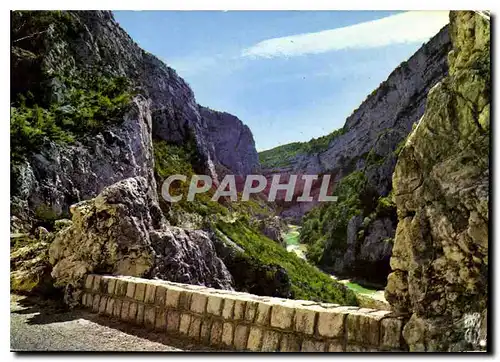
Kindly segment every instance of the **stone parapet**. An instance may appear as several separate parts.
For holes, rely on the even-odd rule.
[[[256,351],[311,352],[390,351],[402,351],[406,350],[402,336],[403,318],[387,311],[302,300],[295,300],[258,296],[240,292],[223,290],[159,280],[152,280],[121,276],[87,275],[82,300],[83,306],[97,313],[113,317],[125,322],[143,326],[147,328],[186,338],[201,344],[226,350]]]

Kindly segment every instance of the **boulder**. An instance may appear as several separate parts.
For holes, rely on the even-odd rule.
[[[151,196],[146,178],[138,177],[123,180],[104,189],[96,198],[78,203],[71,207],[72,224],[59,231],[49,249],[50,262],[53,266],[52,275],[56,286],[64,287],[66,302],[71,305],[77,304],[80,293],[80,289],[84,276],[89,273],[124,275],[165,279],[173,281],[230,289],[232,282],[231,277],[224,264],[216,255],[211,241],[203,231],[186,232],[181,229],[168,226],[156,202]]]

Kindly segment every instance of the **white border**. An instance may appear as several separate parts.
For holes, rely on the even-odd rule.
[[[10,45],[10,20],[9,9],[100,9],[129,10],[264,10],[438,10],[453,9],[457,10],[468,9],[491,10],[494,18],[499,1],[476,0],[472,1],[455,0],[441,1],[410,1],[380,0],[372,2],[364,0],[335,1],[287,0],[280,1],[260,0],[245,1],[227,0],[181,0],[175,1],[169,0],[140,2],[129,0],[116,1],[104,0],[88,0],[84,2],[52,1],[24,1],[9,3],[3,2],[0,22],[2,27],[0,33],[1,44],[0,51],[4,79],[9,79]],[[1,300],[3,315],[1,352],[8,361],[16,357],[10,352],[10,343],[7,337],[10,333],[10,326],[5,322],[9,320],[7,313],[9,282],[9,211],[9,149],[10,135],[8,123],[10,90],[8,83],[4,81],[1,90],[2,114],[4,119],[0,123],[0,164],[3,175],[0,209],[0,222],[4,262],[2,263],[3,271],[0,278],[3,294]],[[69,358],[76,356],[84,360],[107,360],[111,355],[51,355],[34,355],[30,357],[55,358]],[[249,355],[193,355],[181,356],[154,354],[156,358],[182,359],[200,357],[204,358],[235,357],[249,357]],[[498,169],[500,160],[498,147],[494,146],[494,161],[493,170]],[[456,358],[452,355],[441,354],[439,355],[422,355],[416,356],[437,360],[446,357]],[[141,358],[145,355],[123,355],[111,356],[120,358]],[[386,358],[386,355],[363,355],[362,357],[381,359]],[[499,140],[500,126],[495,126],[494,140]],[[500,213],[496,212],[493,225],[500,225]],[[487,342],[496,349],[499,345],[497,337],[493,340]],[[494,41],[493,49],[499,50],[497,36],[492,34]],[[300,355],[281,355],[280,358],[300,358]],[[495,246],[495,261],[500,260],[498,256],[500,247]],[[492,289],[498,289],[498,278],[494,278],[495,285],[491,285]],[[494,104],[498,105],[498,92],[494,92]],[[269,359],[270,355],[257,355],[261,359]],[[350,358],[362,358],[358,355],[349,355]],[[490,267],[494,268],[494,263],[490,262]],[[499,313],[495,312],[495,322]],[[493,86],[496,90],[496,78]],[[495,244],[492,236],[491,243]],[[498,59],[494,59],[495,66]],[[476,356],[467,355],[467,358]],[[398,354],[396,358],[402,357]]]

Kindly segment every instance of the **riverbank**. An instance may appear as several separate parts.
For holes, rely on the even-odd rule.
[[[337,278],[335,275],[330,274],[332,279],[344,284],[348,288],[355,292],[358,297],[358,301],[364,306],[373,308],[386,309],[390,307],[385,298],[383,289],[373,289],[355,282],[348,278],[342,279]],[[289,224],[287,233],[283,234],[283,238],[286,244],[286,250],[289,252],[293,252],[299,257],[307,261],[306,254],[308,245],[300,243],[299,237],[300,235],[300,226]]]

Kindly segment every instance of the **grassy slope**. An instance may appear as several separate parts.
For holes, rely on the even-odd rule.
[[[171,208],[180,209],[203,216],[205,227],[213,229],[224,234],[244,249],[245,253],[239,256],[256,267],[268,265],[278,265],[286,270],[291,280],[293,297],[297,299],[302,299],[337,303],[347,305],[357,305],[355,294],[343,285],[333,280],[329,276],[292,253],[287,252],[283,247],[260,233],[251,226],[249,220],[252,214],[259,214],[265,211],[256,201],[230,203],[226,206],[210,200],[211,193],[197,195],[194,202],[182,201],[171,205],[163,204],[161,208]],[[192,163],[193,154],[192,145],[183,147],[168,144],[163,141],[154,141],[155,159],[155,171],[159,188],[163,179],[172,174],[185,174],[189,177],[193,174]],[[171,189],[171,193],[175,195],[179,192],[187,193],[187,185],[179,185],[176,190]]]
[[[310,154],[324,151],[332,140],[338,136],[344,133],[344,129],[342,128],[332,132],[329,134],[318,138],[314,138],[307,142],[296,142],[276,147],[272,149],[260,152],[259,155],[260,164],[265,168],[274,168],[287,166],[294,157],[300,154]]]
[[[241,221],[237,221],[233,223],[227,223],[221,221],[217,223],[217,230],[223,233],[245,250],[246,257],[251,259],[256,263],[271,265],[279,265],[286,270],[291,280],[293,297],[296,299],[312,300],[337,303],[345,305],[356,305],[357,301],[354,293],[340,283],[333,280],[326,274],[298,257],[293,253],[288,252],[282,247],[275,242],[260,234]]]

